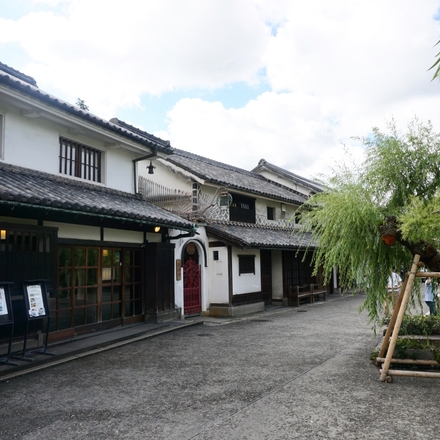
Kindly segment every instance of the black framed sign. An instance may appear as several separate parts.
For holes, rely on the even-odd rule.
[[[12,340],[14,328],[14,319],[11,299],[9,286],[15,283],[11,282],[4,282],[0,281],[0,325],[9,325],[9,333],[8,350],[6,356],[0,358],[0,364],[5,364],[17,366],[18,364],[10,361],[11,350],[12,344]]]
[[[2,283],[0,280],[0,324],[10,324],[14,322],[13,317],[12,305],[8,285],[12,283]]]
[[[25,281],[24,284],[24,298],[26,307],[27,319],[31,320],[44,318],[50,316],[49,307],[46,292],[46,285],[44,281]]]
[[[50,313],[47,295],[47,289],[46,284],[49,280],[42,279],[37,280],[31,280],[23,281],[23,296],[25,308],[26,324],[26,329],[24,337],[22,356],[14,356],[14,358],[29,361],[34,361],[34,359],[27,356],[28,352],[26,351],[29,326],[29,322],[32,321],[47,318],[46,333],[45,343],[43,347],[28,353],[37,353],[39,354],[54,355],[47,352],[47,348],[50,324]]]

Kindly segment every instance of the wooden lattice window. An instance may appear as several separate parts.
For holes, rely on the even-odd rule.
[[[255,255],[240,255],[238,256],[239,264],[239,275],[249,273],[255,274]]]
[[[255,200],[256,199],[233,193],[232,196],[232,201],[231,205],[229,209],[230,221],[244,222],[249,223],[255,223],[256,221]]]
[[[101,158],[102,152],[98,150],[81,144],[64,138],[60,138],[59,172],[67,175],[76,177],[95,182],[101,182],[102,173],[101,172]]]

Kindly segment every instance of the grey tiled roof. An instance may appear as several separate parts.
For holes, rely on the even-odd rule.
[[[279,249],[291,250],[304,249],[310,246],[312,249],[314,245],[311,241],[311,235],[302,233],[289,228],[274,228],[266,227],[250,224],[219,224],[206,225],[207,234],[213,236],[242,248]]]
[[[181,167],[206,181],[233,189],[241,190],[247,192],[293,203],[300,204],[304,203],[307,199],[303,194],[271,181],[260,175],[242,169],[181,150],[174,149],[174,154],[167,157],[167,161]]]
[[[18,78],[23,81],[28,83],[33,86],[38,87],[36,82],[35,79],[5,64],[0,62],[0,69],[7,73],[8,73]]]
[[[172,213],[145,201],[140,196],[99,186],[94,184],[75,180],[8,164],[0,163],[0,205],[6,203],[12,204],[17,203],[29,206],[68,212],[85,214],[98,217],[108,217],[124,220],[128,222],[159,225],[166,227],[172,227],[189,231],[193,228],[193,224]]]
[[[77,106],[66,102],[51,95],[39,89],[34,79],[0,62],[0,83],[13,88],[35,99],[39,100],[64,111],[88,122],[107,129],[136,142],[149,148],[154,148],[163,153],[168,155],[172,151],[168,141],[163,140],[148,133],[137,129],[116,119],[108,121],[99,117],[88,111],[81,109]]]
[[[265,168],[271,171],[292,181],[300,184],[311,189],[316,192],[320,192],[324,190],[324,186],[317,182],[303,177],[284,169],[277,166],[268,162],[264,159],[261,159],[258,164],[258,166],[253,169],[252,172],[255,172],[261,168]]]
[[[111,123],[116,125],[127,131],[135,134],[136,135],[161,147],[159,151],[170,154],[173,150],[170,145],[170,141],[159,138],[145,131],[131,125],[123,121],[122,121],[115,117],[116,118],[109,119]]]

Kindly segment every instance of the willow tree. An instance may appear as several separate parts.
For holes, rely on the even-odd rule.
[[[435,63],[428,69],[430,70],[435,69],[434,74],[432,80],[437,79],[435,78],[440,78],[440,52],[438,53],[437,53],[435,57],[436,59]],[[440,44],[440,39],[436,44],[436,46]]]
[[[414,254],[421,254],[421,259],[432,271],[440,271],[440,257],[437,253],[440,237],[440,133],[435,133],[430,122],[424,123],[414,119],[404,134],[399,131],[394,121],[390,122],[385,133],[374,127],[370,136],[360,139],[365,147],[365,160],[358,168],[352,164],[340,164],[326,181],[326,190],[313,196],[303,207],[300,222],[305,230],[312,231],[313,240],[319,244],[313,252],[313,262],[315,273],[322,267],[326,283],[330,279],[334,266],[338,268],[339,282],[343,288],[352,288],[354,284],[361,285],[366,294],[364,306],[373,322],[379,322],[383,304],[386,299],[386,285],[392,267],[408,271]]]

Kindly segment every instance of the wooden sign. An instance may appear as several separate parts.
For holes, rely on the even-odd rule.
[[[177,259],[176,262],[176,279],[177,281],[181,280],[181,259]]]

